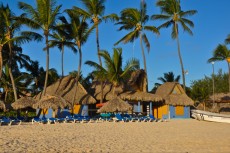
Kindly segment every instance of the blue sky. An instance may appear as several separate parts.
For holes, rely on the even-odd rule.
[[[212,55],[212,53],[218,44],[222,44],[227,36],[230,32],[229,28],[230,22],[229,18],[230,12],[229,8],[230,4],[230,0],[181,0],[182,11],[195,9],[199,12],[197,14],[188,18],[194,22],[195,26],[192,30],[194,34],[193,36],[183,32],[181,28],[179,30],[180,34],[179,35],[182,56],[185,70],[189,72],[186,76],[186,85],[189,86],[191,81],[203,78],[205,75],[210,76],[212,72],[212,65],[206,62]],[[151,44],[151,48],[149,54],[145,48],[146,54],[147,65],[149,84],[149,89],[152,89],[154,83],[159,82],[156,78],[163,76],[163,73],[172,71],[176,75],[181,75],[181,69],[177,52],[177,48],[176,41],[171,39],[171,28],[167,29],[162,29],[159,36],[147,32],[148,38]],[[100,48],[108,51],[112,53],[114,47],[114,43],[127,34],[127,31],[116,31],[120,27],[111,23],[102,23],[99,27]],[[45,43],[30,42],[26,44],[22,45],[25,54],[27,54],[34,60],[38,60],[41,66],[45,67],[46,54],[42,49],[45,45]],[[140,4],[140,0],[107,0],[105,4],[106,7],[105,14],[115,13],[119,14],[122,9],[131,7],[134,8],[139,8]],[[133,43],[119,45],[116,47],[122,47],[123,51],[123,56],[124,62],[134,57],[139,59],[141,64],[141,68],[143,68],[143,64],[139,38]],[[96,45],[95,32],[93,32],[88,41],[82,48],[83,54],[83,64],[87,59],[98,62],[98,59],[96,55]],[[65,48],[65,57],[64,61],[65,75],[67,75],[70,71],[77,70],[78,62],[78,55],[73,53],[69,50]],[[61,74],[61,56],[60,51],[56,48],[50,50],[50,68],[54,68],[58,70],[59,74]],[[82,7],[80,0],[57,0],[58,4],[62,4],[62,10],[76,6]],[[159,8],[155,7],[156,0],[145,0],[147,4],[148,15],[160,14]],[[17,8],[18,0],[1,0],[5,5],[7,2],[15,14],[19,15],[22,11]],[[227,73],[227,62],[215,62],[215,74],[220,69]],[[93,70],[84,63],[82,69],[83,75],[85,76]],[[146,25],[150,25],[159,26],[162,22],[150,20]],[[34,5],[36,0],[19,0]]]

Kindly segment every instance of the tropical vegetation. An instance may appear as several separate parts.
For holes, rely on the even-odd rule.
[[[106,12],[105,0],[81,0],[81,5],[64,10],[62,10],[62,5],[59,5],[56,0],[36,0],[34,5],[27,3],[19,2],[18,6],[21,10],[23,14],[17,15],[12,11],[8,5],[0,4],[0,91],[1,95],[0,99],[7,103],[12,103],[20,97],[27,95],[32,96],[36,95],[40,92],[46,93],[46,87],[65,76],[64,61],[65,47],[72,51],[73,56],[77,54],[76,60],[71,61],[78,68],[69,74],[75,77],[76,85],[78,81],[88,90],[91,86],[92,82],[96,80],[102,83],[109,82],[113,85],[115,95],[117,86],[123,86],[127,83],[132,72],[140,69],[140,62],[135,58],[128,60],[124,57],[124,50],[120,47],[114,48],[110,51],[100,48],[99,37],[99,25],[103,22],[112,21],[113,25],[120,26],[118,32],[125,35],[114,41],[114,45],[132,43],[139,38],[145,73],[147,74],[147,62],[144,47],[149,53],[152,42],[149,41],[150,36],[160,35],[159,30],[172,26],[171,37],[177,41],[178,54],[180,62],[182,74],[175,76],[172,72],[164,73],[163,76],[158,78],[160,83],[155,83],[155,90],[161,83],[175,81],[179,82],[182,75],[183,87],[188,91],[185,85],[185,72],[180,48],[179,33],[179,24],[185,32],[192,34],[191,29],[195,24],[187,18],[197,13],[197,10],[182,11],[180,0],[158,0],[156,4],[160,9],[162,13],[150,16],[153,21],[160,20],[165,21],[158,28],[149,22],[149,16],[147,12],[147,4],[142,1],[139,9],[135,8],[126,8],[120,11],[120,15],[113,14],[104,15]],[[230,91],[230,75],[220,72],[211,76],[206,76],[202,79],[192,81],[191,90],[191,97],[195,100],[202,102],[212,94],[212,81],[215,81],[215,93]],[[23,45],[27,45],[32,41],[42,41],[44,44],[43,48],[46,54],[46,68],[44,69],[39,62],[34,60],[26,54],[26,50]],[[213,52],[213,56],[207,62],[218,61],[226,61],[230,56],[227,46],[230,42],[229,34],[225,40],[226,45],[219,45]],[[98,57],[98,62],[88,60],[88,50],[84,49],[86,42],[90,43],[90,38],[95,30],[96,47],[96,53],[90,56],[94,55]],[[56,59],[54,60],[61,65],[61,75],[57,69],[50,68],[50,57],[54,56],[49,52],[56,49],[61,52],[61,61]],[[87,70],[82,68],[82,64],[83,58],[92,70],[85,78],[83,75]],[[128,61],[126,64],[122,63],[124,59]],[[229,86],[225,83],[229,80]],[[227,61],[228,67],[230,72],[229,63]],[[103,87],[102,89],[102,98],[103,96]],[[111,35],[109,38],[114,39]],[[147,85],[146,91],[149,89]]]

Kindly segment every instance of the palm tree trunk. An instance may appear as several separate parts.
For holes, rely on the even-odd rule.
[[[12,50],[10,42],[8,45],[9,46],[10,54],[9,59],[10,57],[9,62],[9,73],[12,85],[14,94],[15,102],[17,99],[17,93],[15,84],[14,79],[12,72]]]
[[[61,59],[62,71],[62,79],[64,76],[64,45],[62,45],[62,54],[61,57],[62,55]]]
[[[43,95],[47,94],[46,93],[47,84],[48,80],[49,66],[49,52],[48,39],[48,35],[45,35],[46,39],[46,49],[47,47],[46,56],[46,73],[44,87],[43,91]]]
[[[228,63],[229,75],[229,93],[230,91],[230,64]]]
[[[143,88],[144,93],[145,92],[148,92],[148,81],[147,68],[145,54],[143,45],[142,40],[142,34],[140,34],[140,44],[141,46],[143,59],[145,72],[146,74],[146,87]]]
[[[174,27],[175,27],[176,34],[177,44],[178,50],[178,54],[180,62],[182,73],[183,87],[184,91],[186,92],[185,77],[184,68],[181,54],[180,50],[180,46],[178,32],[177,24],[176,22]]]
[[[2,53],[3,45],[0,45],[0,79],[2,77],[2,73],[3,65]]]
[[[78,84],[79,79],[81,70],[82,60],[82,55],[81,46],[78,47],[79,53],[79,58],[78,71],[77,75],[75,79],[75,82],[76,90],[74,90],[74,94],[72,102],[72,112],[73,114],[74,102],[76,96]]]
[[[97,24],[96,27],[96,36],[97,50],[98,57],[100,65],[101,67],[102,65],[102,63],[101,58],[99,54],[100,50],[99,43],[99,32],[98,23],[95,24]],[[101,81],[101,96],[100,103],[104,102],[103,101],[103,81]]]

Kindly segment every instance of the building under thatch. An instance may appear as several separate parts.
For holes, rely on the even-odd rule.
[[[146,102],[158,102],[163,101],[162,97],[158,95],[150,93],[138,91],[127,91],[121,94],[120,93],[120,97],[124,100],[135,101],[139,102],[137,101]]]
[[[125,90],[122,86],[114,87],[113,84],[108,82],[104,82],[103,85],[103,100],[106,101],[114,99],[114,98]],[[101,82],[99,81],[94,81],[90,90],[92,94],[96,99],[96,100],[100,101],[101,99],[101,93],[102,95],[101,88]]]
[[[47,87],[46,92],[46,94],[51,95],[57,95],[61,97],[74,104],[92,104],[96,103],[96,100],[89,94],[88,93],[80,83],[78,81],[78,85],[76,87],[76,82],[74,77],[70,75],[58,80],[58,81],[53,84]],[[35,99],[39,100],[41,96],[42,93],[39,93],[39,94],[35,96]],[[75,98],[73,98],[75,93],[76,90],[76,93]]]
[[[211,103],[214,102],[215,113],[216,112],[218,112],[226,114],[230,114],[230,93],[217,93],[215,94],[210,96],[207,102]]]
[[[88,111],[88,104],[95,104],[96,102],[96,100],[86,91],[82,85],[78,82],[78,85],[76,85],[76,78],[70,75],[58,80],[58,81],[53,84],[47,87],[46,92],[46,94],[51,95],[56,95],[63,98],[67,101],[70,102],[70,106],[72,113],[77,114],[81,113],[81,111]],[[39,100],[41,98],[42,92],[35,96],[35,99]],[[70,110],[64,110],[61,112],[65,111],[67,116],[69,111]],[[75,94],[75,98],[74,96]]]
[[[6,110],[6,109],[5,105],[3,101],[0,101],[0,109],[4,111]]]
[[[132,105],[131,105],[124,101],[120,98],[119,97],[115,97],[115,98],[109,101],[101,107],[98,111],[100,113],[116,112],[125,112],[132,111]]]
[[[175,82],[167,82],[160,86],[159,86],[157,90],[156,89],[156,94],[160,96],[164,99],[165,104],[163,105],[159,105],[154,108],[154,113],[155,117],[160,118],[190,118],[190,106],[194,105],[194,101],[186,95],[185,91],[183,89],[179,83]]]
[[[18,100],[11,104],[12,108],[13,106],[13,109],[17,110],[19,109],[30,108],[28,107],[33,108],[33,104],[34,104],[38,101],[31,97],[22,97],[18,99]]]

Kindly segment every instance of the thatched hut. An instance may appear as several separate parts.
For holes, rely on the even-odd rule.
[[[106,101],[114,99],[114,98],[125,90],[123,86],[114,87],[112,83],[106,82],[104,82],[103,85],[103,100]],[[99,81],[94,81],[91,88],[92,95],[99,101],[100,101],[101,97],[101,82]]]
[[[59,96],[51,95],[45,95],[47,96],[43,96],[37,103],[33,104],[33,108],[36,109],[42,109],[42,115],[44,115],[48,114],[49,111],[51,113],[51,110],[50,111],[47,110],[51,109],[52,109],[52,115],[54,118],[57,114],[58,109],[63,109],[71,104],[66,100],[63,98]]]
[[[74,114],[78,114],[82,112],[80,111],[88,111],[88,104],[92,104],[96,103],[96,100],[86,91],[82,85],[78,82],[77,86],[76,84],[76,81],[74,77],[70,75],[58,80],[58,81],[53,84],[47,87],[46,92],[46,94],[51,95],[56,95],[63,98],[68,101],[69,101],[72,108]],[[41,98],[42,93],[40,93],[34,97],[38,100]],[[75,98],[74,96],[75,94]],[[67,109],[66,111],[68,111]]]
[[[215,94],[210,96],[208,102],[212,103],[213,102],[214,102],[214,106],[217,113],[218,112],[226,114],[230,114],[230,93],[217,93]]]
[[[6,110],[6,109],[5,105],[3,101],[0,101],[0,109],[4,111]]]
[[[160,96],[164,99],[165,104],[163,105],[159,105],[155,106],[154,111],[154,116],[158,118],[190,118],[190,106],[194,105],[194,101],[186,95],[185,91],[183,89],[179,83],[175,82],[167,82],[160,86],[159,86],[157,90],[156,89],[156,94]]]
[[[98,113],[102,113],[115,112],[125,112],[132,111],[132,105],[131,105],[124,101],[120,98],[119,97],[115,97],[115,98],[107,102],[98,110]]]
[[[33,108],[33,104],[34,104],[38,101],[31,97],[22,97],[18,99],[18,100],[11,104],[12,108],[13,106],[13,109],[17,110],[19,109],[30,108],[28,107]]]

